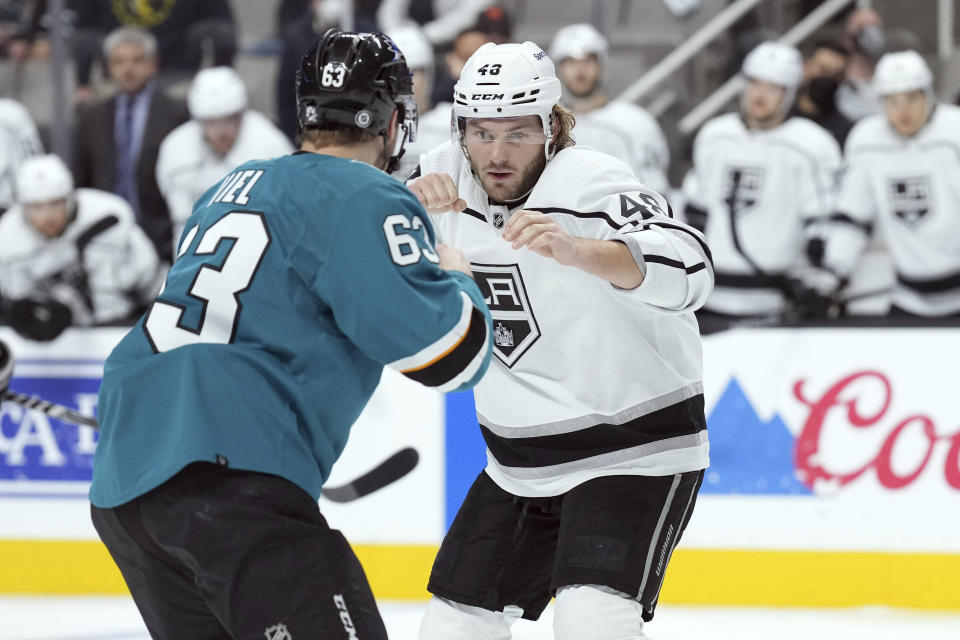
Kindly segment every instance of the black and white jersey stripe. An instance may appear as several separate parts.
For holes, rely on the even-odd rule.
[[[467,294],[461,292],[463,305],[460,318],[455,326],[441,337],[415,354],[390,363],[390,367],[399,371],[409,378],[426,386],[434,387],[441,391],[447,391],[455,389],[476,374],[483,361],[491,335],[491,331],[481,310],[475,307]]]

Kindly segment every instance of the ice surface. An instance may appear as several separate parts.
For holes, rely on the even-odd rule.
[[[656,619],[645,628],[651,640],[812,640],[958,640],[960,636],[960,612],[925,612],[878,608],[836,609],[768,609],[674,606],[660,605]],[[2,596],[0,600],[0,640],[148,640],[148,635],[131,600],[124,597],[20,597]],[[415,640],[424,603],[381,602],[381,607],[391,640]],[[552,640],[552,612],[550,607],[536,624],[521,620],[514,628],[514,640]]]

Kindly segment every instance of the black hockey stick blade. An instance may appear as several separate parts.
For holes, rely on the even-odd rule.
[[[343,503],[352,501],[370,494],[387,486],[409,474],[418,465],[419,455],[413,447],[406,447],[396,452],[370,471],[360,476],[351,482],[343,485],[323,488],[322,495],[333,502]]]

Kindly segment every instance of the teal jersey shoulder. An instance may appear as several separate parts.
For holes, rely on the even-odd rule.
[[[384,365],[390,365],[416,381],[445,390],[468,388],[478,381],[489,363],[491,344],[489,312],[472,278],[438,268],[431,221],[410,191],[386,174],[363,163],[323,155],[304,153],[244,164],[207,191],[184,226],[175,261],[154,304],[107,358],[98,406],[101,434],[95,455],[91,502],[102,507],[116,506],[154,488],[193,461],[209,461],[285,477],[316,497],[344,445],[350,428],[377,385]]]

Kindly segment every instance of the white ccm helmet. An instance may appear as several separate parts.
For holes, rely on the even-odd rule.
[[[22,205],[40,203],[64,199],[71,200],[74,190],[74,184],[72,176],[66,165],[58,156],[51,154],[28,157],[23,161],[16,176],[17,201]]]
[[[426,69],[431,73],[434,68],[435,56],[432,46],[420,27],[415,24],[405,24],[391,31],[388,35],[402,53],[410,70],[419,69]]]
[[[924,58],[914,50],[906,50],[898,52],[888,53],[882,56],[876,65],[873,80],[873,88],[881,98],[894,94],[922,90],[925,95],[925,119],[929,118],[936,103],[933,88],[933,75]]]
[[[557,64],[568,58],[583,58],[589,55],[596,55],[599,63],[603,65],[607,60],[608,54],[608,43],[605,37],[592,25],[585,23],[566,25],[558,31],[554,37],[549,49],[549,55]]]
[[[556,76],[554,64],[544,51],[533,42],[527,41],[521,44],[513,43],[497,45],[492,43],[485,43],[468,59],[454,88],[453,136],[467,154],[463,134],[466,118],[502,118],[535,115],[540,118],[545,137],[544,152],[548,161],[552,156],[552,110],[560,102],[561,84]]]
[[[933,76],[923,57],[915,51],[910,50],[884,54],[876,65],[873,81],[874,88],[878,95],[883,96],[917,90],[932,92]]]
[[[247,105],[247,90],[244,82],[234,69],[225,66],[202,69],[195,76],[191,85],[187,98],[188,109],[192,118],[200,120],[226,117],[244,111]]]

